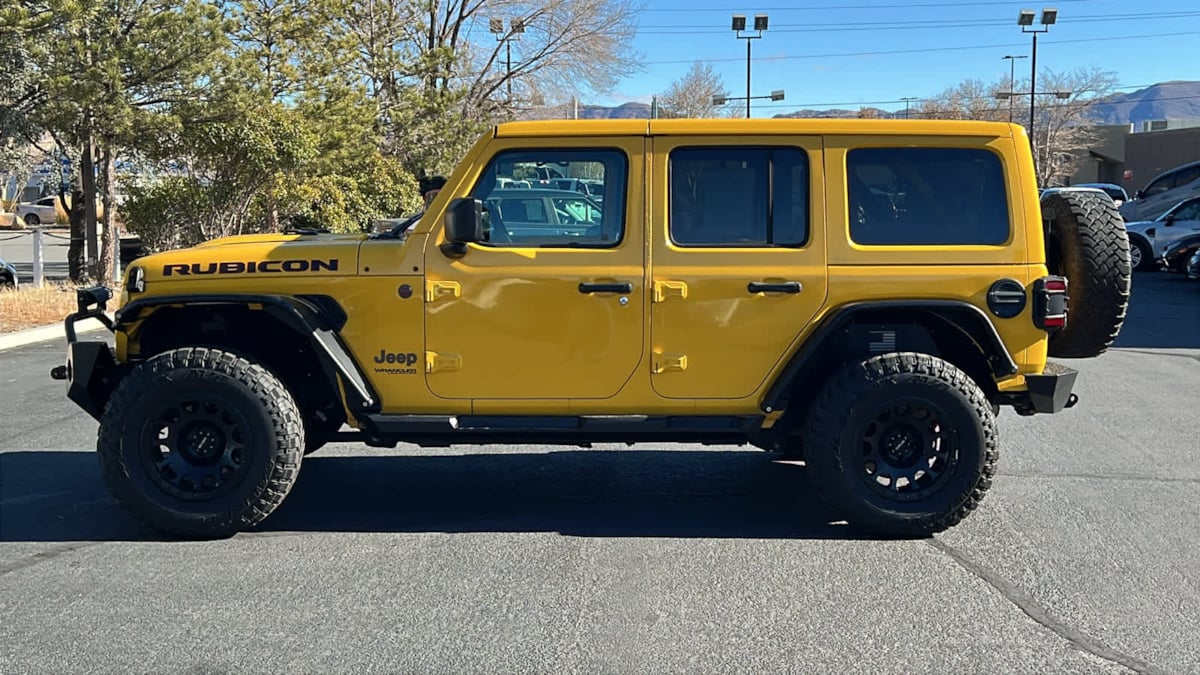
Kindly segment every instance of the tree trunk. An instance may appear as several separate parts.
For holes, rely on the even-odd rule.
[[[94,165],[94,144],[89,133],[84,140],[81,163],[81,180],[83,191],[84,223],[86,251],[89,264],[86,273],[88,279],[98,279],[100,275],[98,267],[99,253],[97,242],[96,203],[97,205]]]
[[[106,143],[101,155],[102,169],[100,174],[102,193],[103,215],[102,243],[100,252],[98,276],[99,282],[114,289],[117,278],[117,252],[119,236],[117,232],[114,209],[115,195],[115,170],[112,146]]]
[[[78,189],[73,189],[71,196],[71,207],[69,211],[70,235],[70,241],[68,251],[68,259],[69,275],[72,282],[78,284],[85,283],[87,276],[85,250],[85,240],[86,230],[85,225],[84,194]]]

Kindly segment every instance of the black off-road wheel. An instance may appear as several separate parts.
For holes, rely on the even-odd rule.
[[[262,522],[285,499],[299,472],[304,444],[303,422],[292,396],[272,373],[240,356],[215,349],[183,348],[158,355],[137,366],[119,385],[107,405],[99,426],[98,451],[103,478],[121,505],[135,517],[165,533],[192,538],[223,538]]]
[[[1103,193],[1081,190],[1048,191],[1041,199],[1041,208],[1048,223],[1047,240],[1047,265],[1051,274],[1062,275],[1068,278],[1067,324],[1064,329],[1051,334],[1048,346],[1050,356],[1061,358],[1090,358],[1104,353],[1117,337],[1125,318],[1131,291],[1131,266],[1130,243],[1124,223],[1114,203]]]
[[[998,457],[997,430],[992,408],[981,388],[961,370],[940,358],[918,353],[890,353],[844,368],[820,392],[809,413],[803,439],[809,473],[817,492],[855,529],[878,535],[905,537],[925,537],[955,525],[977,507],[991,485]]]

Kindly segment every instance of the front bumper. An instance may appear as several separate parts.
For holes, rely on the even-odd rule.
[[[67,339],[67,364],[53,368],[50,374],[53,379],[67,381],[67,397],[99,421],[110,396],[124,373],[124,368],[117,363],[112,350],[106,342],[78,341],[75,324],[82,320],[93,319],[99,320],[111,331],[114,325],[105,312],[105,305],[112,295],[105,287],[93,287],[77,291],[78,311],[65,318],[64,327]]]
[[[1078,401],[1078,396],[1072,392],[1078,374],[1076,370],[1049,361],[1041,374],[1025,376],[1027,391],[1004,393],[1004,402],[1013,406],[1018,414],[1029,415],[1044,413],[1056,413],[1074,406]]]

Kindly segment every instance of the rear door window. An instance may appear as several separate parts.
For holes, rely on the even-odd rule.
[[[669,161],[669,232],[672,241],[679,246],[730,247],[801,247],[808,241],[809,175],[807,154],[797,147],[689,147],[672,150]]]
[[[1009,241],[1010,223],[1004,173],[999,157],[990,151],[977,148],[857,148],[846,153],[850,236],[856,243],[871,245],[998,245]]]

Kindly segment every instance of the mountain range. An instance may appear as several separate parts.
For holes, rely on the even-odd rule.
[[[1107,95],[1092,107],[1089,117],[1099,124],[1139,124],[1146,121],[1163,120],[1200,120],[1200,81],[1167,81],[1126,93]],[[579,106],[579,119],[642,119],[650,117],[650,104],[631,102],[612,107],[589,105]],[[859,116],[861,110],[837,109],[820,110],[802,109],[775,115],[776,118],[853,118]],[[863,111],[873,117],[902,118],[906,112],[902,109],[892,111],[876,108],[868,108]]]

